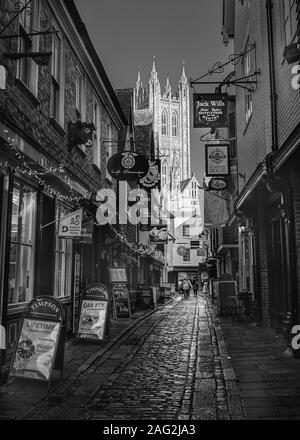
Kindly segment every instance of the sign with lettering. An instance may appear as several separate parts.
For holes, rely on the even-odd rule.
[[[228,94],[194,94],[194,128],[225,128],[229,126],[228,105]]]
[[[110,279],[111,283],[123,283],[127,284],[128,280],[127,281],[127,276],[125,267],[119,267],[115,268],[111,268],[109,269],[110,275]]]
[[[77,211],[76,211],[65,216],[59,220],[59,234],[58,232],[59,237],[64,238],[80,237],[81,235],[82,223],[82,218],[83,210],[81,209]]]
[[[144,156],[131,152],[124,152],[122,153],[118,153],[112,156],[109,160],[107,164],[107,169],[109,174],[115,179],[119,181],[138,181],[144,178],[148,174],[149,170],[149,163],[148,159]]]
[[[229,176],[230,172],[229,165],[229,157],[228,144],[209,144],[205,146],[206,177],[216,177]]]
[[[96,340],[101,341],[108,333],[108,322],[109,294],[108,289],[104,284],[97,283],[87,287],[84,291],[82,296],[77,333],[77,339]]]
[[[209,189],[215,191],[219,191],[227,189],[228,185],[228,183],[225,179],[219,178],[214,178],[209,181]]]
[[[129,294],[127,287],[123,284],[115,284],[112,291],[113,299],[114,313],[116,318],[122,318],[131,317],[131,312]]]
[[[18,377],[46,381],[50,381],[59,348],[61,329],[64,313],[62,306],[57,299],[50,297],[39,297],[30,302],[25,310],[22,322],[21,329],[17,342],[10,372],[10,377]]]

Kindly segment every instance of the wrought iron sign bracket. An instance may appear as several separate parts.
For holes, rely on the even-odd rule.
[[[30,6],[30,5],[32,2],[32,0],[28,0],[25,4],[22,4],[22,2],[17,2],[15,5],[15,10],[7,11],[9,10],[4,10],[5,12],[14,13],[15,15],[13,18],[8,21],[0,31],[0,35],[1,34],[18,18],[23,11],[31,11]]]
[[[254,87],[251,86],[253,85],[257,85],[257,79],[252,79],[252,78],[257,76],[260,72],[257,71],[247,76],[232,80],[224,81],[196,81],[190,80],[190,84],[192,88],[195,85],[216,85],[220,87],[233,85],[239,87],[248,91],[249,92],[253,92],[255,91]]]

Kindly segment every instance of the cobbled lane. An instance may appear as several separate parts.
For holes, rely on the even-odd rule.
[[[105,420],[192,420],[227,419],[234,418],[230,412],[215,329],[207,302],[203,297],[178,300],[151,314],[132,328],[102,356],[74,379],[66,383],[60,391],[51,394],[24,418],[30,419],[82,419]]]

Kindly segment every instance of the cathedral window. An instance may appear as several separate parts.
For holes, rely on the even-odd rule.
[[[162,175],[161,180],[162,188],[164,188],[167,183],[168,166],[166,161],[165,160],[162,166]]]
[[[164,110],[162,114],[162,135],[167,135],[168,133],[168,119],[167,112]]]
[[[174,137],[178,136],[178,119],[177,112],[174,111],[172,115],[172,136],[174,136]]]

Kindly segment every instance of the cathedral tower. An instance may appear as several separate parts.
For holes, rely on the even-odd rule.
[[[182,74],[178,84],[178,89],[175,95],[172,92],[172,88],[168,76],[162,93],[154,58],[148,86],[148,91],[144,88],[139,70],[134,96],[135,117],[137,125],[146,125],[151,123],[153,128],[156,157],[161,159],[162,163],[162,189],[172,190],[175,191],[180,189],[181,182],[191,177],[190,150],[190,131],[189,88],[188,79],[185,72],[185,67],[183,64]]]

